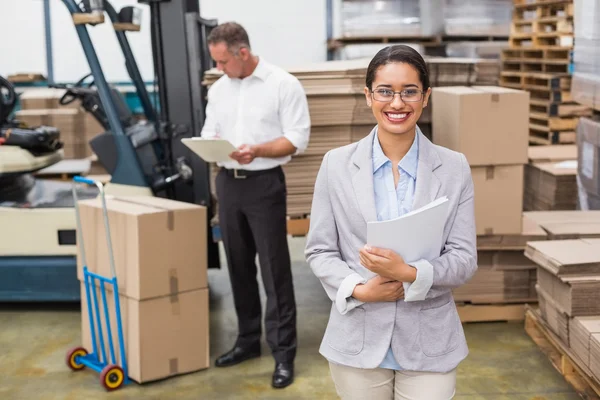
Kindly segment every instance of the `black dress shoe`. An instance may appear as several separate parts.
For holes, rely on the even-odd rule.
[[[236,346],[231,350],[218,358],[215,363],[215,367],[223,367],[235,365],[249,359],[260,357],[261,353],[260,349],[260,345],[249,348],[244,348]]]
[[[293,382],[294,378],[294,369],[293,364],[277,363],[276,364],[275,370],[273,374],[272,385],[275,388],[284,388],[288,386]]]

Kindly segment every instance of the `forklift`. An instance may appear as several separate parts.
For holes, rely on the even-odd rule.
[[[99,162],[111,176],[109,186],[114,193],[133,193],[157,196],[207,206],[208,268],[220,268],[218,246],[209,223],[216,207],[211,195],[209,165],[181,143],[181,139],[200,136],[205,117],[206,88],[202,84],[203,73],[213,66],[205,39],[218,21],[200,18],[198,0],[138,0],[150,7],[152,47],[159,103],[157,109],[153,107],[127,39],[127,32],[140,31],[140,10],[136,7],[125,7],[117,12],[108,0],[61,0],[70,13],[91,71],[74,85],[49,85],[66,91],[59,103],[66,105],[77,100],[106,130],[92,139],[89,143]],[[36,180],[32,173],[62,160],[59,135],[53,127],[23,127],[18,121],[0,120],[4,127],[4,138],[0,133],[0,183],[0,220],[0,226],[16,226],[16,233],[0,247],[0,301],[79,301],[79,284],[77,280],[74,207],[70,183]],[[87,30],[105,22],[105,14],[110,18],[126,61],[127,70],[142,104],[145,119],[135,118],[118,90],[107,83]],[[22,143],[24,139],[35,141],[45,135],[53,138],[54,147],[40,153]],[[92,198],[98,195],[93,188],[79,188],[78,199]],[[9,162],[6,154],[21,154],[16,159],[30,159],[30,162]],[[44,250],[39,254],[27,254],[39,244]],[[55,193],[44,201],[37,201],[35,197],[43,197]],[[27,224],[11,225],[17,221],[32,221]],[[17,124],[22,130],[20,135],[15,135]],[[12,195],[9,199],[6,191],[10,186]]]

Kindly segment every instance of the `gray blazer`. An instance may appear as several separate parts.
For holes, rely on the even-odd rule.
[[[460,319],[450,290],[470,280],[477,268],[476,235],[474,211],[474,190],[470,167],[464,155],[433,144],[417,129],[419,137],[418,171],[413,209],[419,208],[442,196],[449,198],[449,211],[444,230],[444,244],[439,257],[432,260],[425,260],[433,271],[431,286],[424,299],[415,301],[401,300],[394,302],[361,303],[349,296],[357,282],[352,276],[360,276],[364,282],[376,275],[360,264],[359,251],[366,243],[367,221],[377,221],[373,187],[372,148],[374,132],[358,142],[332,150],[325,155],[316,181],[305,255],[313,272],[320,280],[332,303],[329,322],[319,352],[330,361],[357,368],[376,368],[383,360],[391,344],[396,359],[403,369],[414,371],[448,372],[455,368],[469,353]]]

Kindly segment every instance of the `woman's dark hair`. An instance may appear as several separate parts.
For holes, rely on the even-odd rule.
[[[426,62],[418,52],[409,46],[405,45],[392,45],[380,50],[371,61],[368,67],[366,75],[366,86],[371,90],[378,68],[387,64],[397,62],[409,64],[415,68],[419,74],[420,79],[423,86],[423,90],[425,91],[430,87],[429,76]]]

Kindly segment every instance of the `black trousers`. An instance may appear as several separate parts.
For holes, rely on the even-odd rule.
[[[219,222],[228,265],[239,329],[237,345],[244,347],[259,344],[262,332],[262,312],[257,277],[256,254],[258,253],[262,278],[267,298],[265,317],[266,339],[276,361],[283,363],[293,363],[296,353],[297,343],[296,320],[296,306],[287,236],[286,207],[286,186],[284,173],[281,167],[246,176],[243,180],[233,175],[233,171],[221,169],[216,179],[216,187],[219,204]]]

